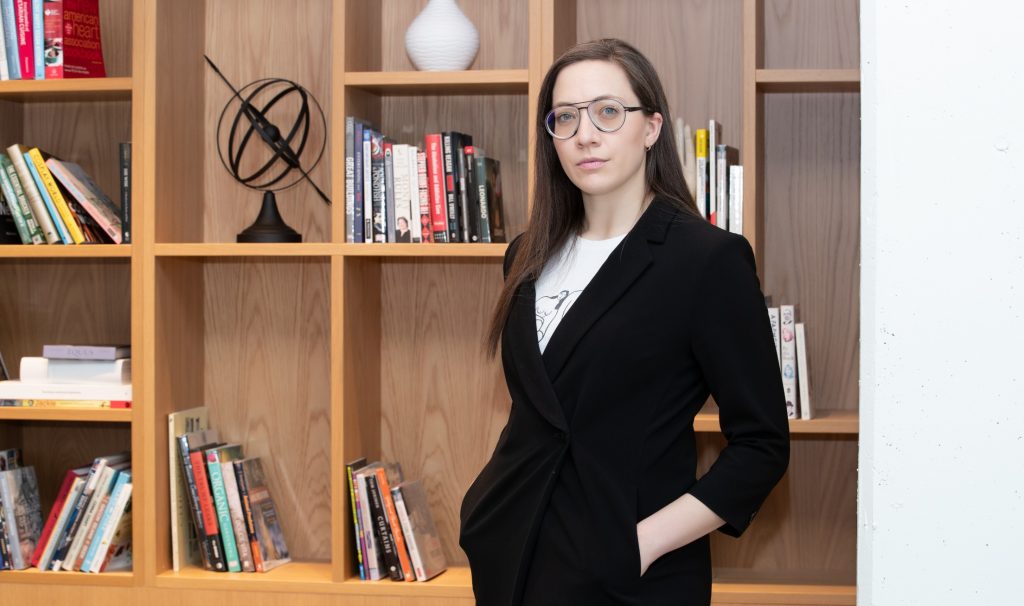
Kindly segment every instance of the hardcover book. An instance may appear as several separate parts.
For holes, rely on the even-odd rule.
[[[3,502],[12,568],[20,570],[29,566],[43,527],[38,485],[34,467],[28,466],[0,472],[0,498]]]
[[[283,532],[279,522],[279,518],[260,459],[256,458],[248,458],[240,461],[245,479],[261,562],[257,569],[260,572],[265,572],[291,561]]]

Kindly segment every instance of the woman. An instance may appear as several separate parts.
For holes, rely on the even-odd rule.
[[[553,63],[538,95],[535,201],[527,230],[509,244],[504,263],[505,285],[493,320],[489,343],[493,353],[500,337],[503,366],[512,402],[509,419],[487,464],[468,490],[462,502],[460,544],[469,558],[477,606],[707,605],[711,595],[710,531],[739,537],[789,465],[788,423],[775,346],[750,247],[745,239],[702,220],[684,184],[664,92],[652,66],[636,49],[616,39],[576,45]],[[697,481],[693,419],[711,393],[716,399],[727,444],[710,470]]]

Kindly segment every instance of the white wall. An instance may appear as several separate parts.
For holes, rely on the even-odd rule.
[[[858,604],[878,606],[996,604],[1024,604],[1024,350],[1024,24],[1024,3],[1006,1],[862,0],[862,314],[858,547]]]

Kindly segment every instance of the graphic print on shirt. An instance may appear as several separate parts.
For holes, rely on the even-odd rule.
[[[574,291],[562,290],[554,295],[543,295],[537,298],[535,309],[538,341],[543,341],[546,333],[553,323],[558,324],[583,290],[579,289]]]

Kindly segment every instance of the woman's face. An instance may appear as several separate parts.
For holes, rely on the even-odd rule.
[[[568,139],[552,139],[562,167],[568,177],[587,196],[613,196],[644,191],[644,163],[647,148],[657,140],[662,121],[661,114],[647,115],[640,111],[627,112],[623,126],[615,132],[604,132],[596,128],[585,109],[580,109],[577,134]],[[553,89],[552,107],[571,105],[580,107],[598,98],[613,98],[629,108],[641,105],[630,84],[625,72],[617,63],[595,60],[575,63],[563,68],[557,77]],[[590,109],[597,112],[597,104]]]

